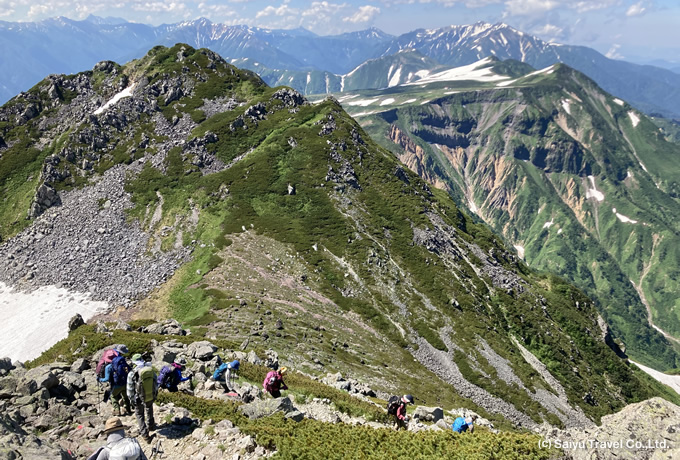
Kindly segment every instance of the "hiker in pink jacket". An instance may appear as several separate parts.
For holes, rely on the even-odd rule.
[[[268,373],[263,382],[263,387],[273,398],[277,398],[281,396],[281,390],[286,390],[288,389],[287,385],[283,382],[283,375],[287,372],[287,367],[283,367],[278,371],[273,370]]]

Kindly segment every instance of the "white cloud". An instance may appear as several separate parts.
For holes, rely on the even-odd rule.
[[[647,10],[648,9],[644,6],[642,1],[637,3],[630,6],[626,13],[626,16],[631,17],[635,17],[644,15]]]
[[[365,5],[360,7],[353,15],[342,18],[344,22],[350,22],[355,24],[360,23],[364,23],[372,21],[380,12],[380,8],[369,5]]]
[[[546,24],[538,28],[533,29],[532,32],[534,34],[545,38],[549,41],[553,41],[563,36],[565,31],[564,28],[553,24]]]
[[[131,5],[131,8],[136,11],[145,12],[157,12],[155,13],[169,12],[178,13],[186,10],[187,6],[183,3],[172,2],[168,3],[159,1],[153,2],[144,2],[137,4]]]
[[[506,13],[510,15],[531,15],[548,12],[561,6],[561,2],[557,0],[508,0],[506,3]]]
[[[288,3],[283,3],[281,6],[277,7],[270,5],[260,11],[256,15],[256,20],[263,17],[274,16],[278,16],[280,17],[288,15],[293,15],[298,13],[298,10],[289,7]]]
[[[606,54],[605,55],[607,58],[620,60],[624,59],[624,56],[618,52],[622,45],[618,44],[613,44]]]

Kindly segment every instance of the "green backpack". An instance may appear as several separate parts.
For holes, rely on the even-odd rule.
[[[145,366],[138,371],[139,377],[137,381],[136,392],[139,397],[143,397],[144,402],[147,403],[155,399],[155,377],[153,369],[149,366]]]

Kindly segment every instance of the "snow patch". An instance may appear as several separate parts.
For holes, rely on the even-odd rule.
[[[373,99],[364,99],[356,101],[349,102],[348,105],[353,106],[360,106],[365,107],[374,103],[378,101],[379,99],[380,98],[377,98]]]
[[[136,85],[134,84],[121,91],[115,95],[101,107],[94,111],[94,115],[101,114],[105,110],[116,103],[123,98],[132,96],[132,93]]]
[[[624,101],[620,99],[616,98],[615,99],[614,97],[613,102],[621,106],[625,105],[624,104]]]
[[[428,70],[420,70],[416,72],[415,71],[415,75],[419,77],[419,78],[423,78],[427,77],[430,73],[430,71]]]
[[[637,366],[642,370],[653,378],[662,383],[670,387],[680,395],[680,376],[674,375],[669,375],[655,370],[633,361],[630,361]]]
[[[565,99],[566,100],[562,100],[562,106],[565,111],[569,114],[571,115],[570,108],[570,101]]]
[[[417,99],[415,98],[411,98],[413,99],[409,99],[401,103],[402,105],[405,104],[409,104],[415,102],[416,102]]]
[[[42,287],[31,292],[16,291],[0,281],[0,316],[3,320],[0,324],[0,348],[2,356],[8,356],[13,360],[25,361],[33,359],[68,335],[68,322],[75,314],[80,313],[85,321],[110,307],[106,302],[92,301],[89,295],[51,286]]]
[[[517,79],[512,79],[512,80],[496,83],[496,86],[501,87],[507,86],[517,81]]]
[[[596,188],[594,176],[588,176],[588,178],[591,184],[592,188],[587,190],[586,193],[586,198],[595,198],[598,202],[602,202],[605,198],[603,193]]]
[[[404,85],[420,85],[433,82],[442,81],[449,81],[472,80],[485,82],[489,82],[509,79],[510,77],[495,74],[490,67],[479,68],[492,62],[488,57],[481,60],[469,65],[450,69],[424,77],[422,79],[412,83],[407,83]],[[423,71],[418,71],[417,75]]]
[[[443,94],[448,95],[450,95],[455,94],[460,92],[458,91],[448,91]]]
[[[369,112],[363,112],[357,113],[352,115],[353,118],[359,117],[371,115],[377,113],[377,111],[371,111]]]
[[[543,229],[548,228],[550,228],[554,223],[554,219],[551,219],[551,221],[547,222],[544,223],[543,228]]]
[[[564,230],[560,228],[557,233],[558,235],[562,233],[563,231]]]
[[[551,66],[532,72],[526,75],[526,77],[537,75],[544,73],[549,74],[553,73],[554,69],[554,65],[551,65]]]
[[[525,250],[523,246],[518,245],[514,245],[514,246],[517,251],[519,257],[523,259],[524,259],[525,254]]]
[[[631,119],[631,120],[633,127],[636,127],[640,121],[640,119],[638,115],[632,111],[629,111],[628,114]]]
[[[626,223],[636,224],[639,222],[637,221],[629,218],[617,212],[616,208],[612,208],[612,211],[621,222]]]
[[[389,87],[397,86],[399,83],[402,69],[403,68],[399,67],[391,78],[389,79],[388,86]]]
[[[474,214],[478,213],[478,209],[474,202],[471,200],[468,201],[468,206],[471,212],[476,213]]]
[[[380,102],[379,106],[383,106],[387,105],[392,104],[396,101],[395,100],[394,98],[387,98]]]

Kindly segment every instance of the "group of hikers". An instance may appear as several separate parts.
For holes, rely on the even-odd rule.
[[[409,417],[407,414],[407,405],[414,404],[414,399],[412,395],[408,394],[401,397],[397,396],[392,396],[388,399],[387,408],[388,414],[394,415],[394,420],[397,430],[404,428],[404,430],[408,428]],[[477,419],[477,415],[473,414],[467,417],[459,417],[455,419],[451,427],[454,432],[458,433],[462,433],[469,430],[472,434],[474,430],[474,423]]]
[[[135,414],[140,435],[147,443],[152,442],[151,432],[156,428],[153,411],[153,404],[160,388],[172,392],[178,392],[180,383],[191,380],[192,373],[182,374],[186,367],[186,360],[179,358],[172,363],[162,367],[157,376],[148,353],[131,355],[131,366],[125,357],[130,353],[126,345],[117,345],[104,351],[96,368],[99,383],[109,383],[111,387],[104,392],[104,402],[111,398],[114,416],[106,421],[104,432],[107,436],[107,444],[98,449],[88,460],[106,460],[117,458],[146,459],[136,439],[125,436],[125,428],[119,417],[123,414],[122,405],[128,415]],[[407,405],[415,403],[412,395],[408,394],[401,397],[393,396],[388,399],[387,413],[393,415],[397,430],[408,427]],[[227,393],[233,392],[234,387],[233,383],[241,363],[235,360],[228,363],[222,363],[215,370],[211,378],[222,386]],[[289,389],[283,380],[287,372],[286,366],[279,369],[268,372],[262,384],[264,390],[274,398],[281,398],[281,391]],[[466,417],[458,417],[452,425],[452,431],[459,433],[472,430],[477,415]]]

